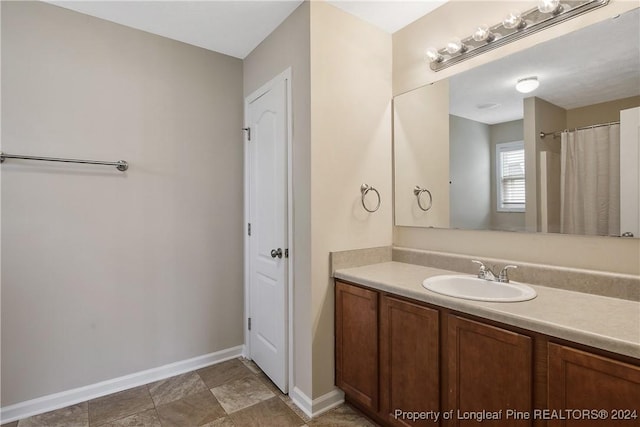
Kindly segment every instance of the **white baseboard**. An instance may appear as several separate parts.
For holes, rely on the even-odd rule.
[[[344,401],[344,393],[337,388],[313,400],[310,398],[298,388],[294,387],[292,391],[290,391],[289,395],[293,402],[308,416],[312,418],[316,417],[343,403]]]
[[[313,410],[312,406],[312,400],[297,387],[293,387],[289,392],[289,396],[294,404],[304,412],[307,416],[312,417]]]
[[[177,362],[89,385],[45,396],[0,408],[0,418],[3,424],[54,410],[138,386],[161,380],[242,356],[244,352],[244,345],[241,345],[212,353]]]

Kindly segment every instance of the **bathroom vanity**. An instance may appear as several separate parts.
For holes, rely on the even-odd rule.
[[[426,290],[421,285],[423,279],[453,272],[398,262],[387,262],[360,267],[335,270],[336,383],[345,393],[346,399],[381,424],[393,426],[422,425],[474,425],[537,426],[635,426],[640,424],[640,306],[639,302],[538,286],[534,286],[539,296],[532,300],[514,303],[481,302],[449,297]]]
[[[637,268],[637,242],[628,238],[640,235],[637,140],[640,108],[637,56],[613,53],[620,43],[607,41],[611,36],[637,44],[639,7],[610,18],[485,63],[475,64],[442,78],[394,60],[394,90],[399,93],[393,98],[394,223],[393,244],[401,247],[332,252],[332,270],[335,283],[335,368],[337,386],[345,392],[346,399],[383,425],[577,426],[640,426],[640,279]],[[466,273],[469,277],[448,287],[449,295],[475,292],[470,252],[523,260],[513,277],[531,286],[535,298],[518,302],[490,302],[451,297],[422,287],[429,277]],[[567,156],[567,147],[578,132],[597,128],[610,130],[613,136],[604,146],[617,166],[605,172]],[[580,189],[588,180],[570,179],[572,165],[580,163],[588,176],[610,181],[603,204],[579,203],[570,196],[572,188],[581,196],[596,192]],[[430,34],[426,25],[394,36],[394,54],[418,63],[412,52],[425,41],[421,35]],[[609,72],[629,70],[633,78],[595,77],[591,84],[584,84],[594,67],[594,56]],[[523,95],[512,84],[539,78],[534,71],[546,75],[536,91]],[[604,231],[571,226],[585,217],[607,225]],[[630,81],[629,89],[616,94],[603,83]],[[500,231],[541,233],[520,238]],[[628,257],[624,269],[614,265],[617,257]],[[600,252],[607,243],[617,247],[612,253]],[[568,259],[563,249],[585,259]],[[415,75],[423,85],[410,87]],[[598,155],[598,162],[609,165],[607,157]],[[634,60],[627,69],[621,58]],[[508,260],[491,260],[504,267]],[[526,299],[525,287],[516,290]],[[568,234],[590,236],[580,240]]]

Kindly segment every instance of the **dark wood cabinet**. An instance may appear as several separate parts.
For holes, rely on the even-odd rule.
[[[528,426],[541,427],[640,426],[640,362],[636,359],[570,343],[541,334],[464,314],[448,309],[351,284],[336,281],[336,385],[345,392],[346,399],[382,425],[402,427],[411,426]],[[414,420],[398,415],[397,411],[421,414],[423,419]],[[593,410],[606,410],[607,419],[595,420]],[[429,414],[439,414],[437,421]]]
[[[432,419],[427,419],[427,414],[434,415],[440,411],[439,326],[439,311],[424,306],[382,294],[380,306],[380,408],[381,416],[387,419],[390,425],[406,426],[439,425]],[[425,413],[425,419],[414,421],[395,411]]]
[[[447,317],[447,387],[447,409],[455,411],[461,415],[453,418],[451,426],[477,425],[479,420],[471,418],[466,419],[466,415],[473,412],[501,412],[500,418],[493,420],[489,419],[482,421],[482,425],[491,426],[506,425],[506,411],[510,410],[529,413],[532,408],[533,385],[532,380],[532,339],[527,336],[453,315]],[[510,426],[531,425],[531,420],[518,420],[511,418],[507,421]]]
[[[549,426],[576,427],[605,426],[640,426],[640,367],[565,346],[550,343],[548,347],[549,374],[548,389],[549,409],[557,411],[558,419],[550,419]],[[578,413],[570,410],[606,410],[606,419],[594,413]]]
[[[378,372],[379,358],[378,343],[378,292],[343,283],[337,282],[335,290],[336,364],[336,383],[350,398],[361,405],[374,411],[378,411]]]

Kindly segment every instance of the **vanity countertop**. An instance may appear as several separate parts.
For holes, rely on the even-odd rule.
[[[530,285],[539,294],[535,299],[521,302],[499,303],[468,300],[445,296],[425,289],[422,285],[423,280],[432,276],[448,274],[462,274],[451,271],[398,262],[385,262],[360,267],[337,269],[333,277],[372,288],[484,318],[563,339],[640,359],[640,302],[564,290],[542,286]]]

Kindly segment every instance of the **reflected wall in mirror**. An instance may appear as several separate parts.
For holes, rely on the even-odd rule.
[[[449,112],[449,85],[447,79],[432,85],[422,87],[394,99],[393,103],[394,117],[394,157],[395,181],[394,185],[395,207],[395,224],[445,228],[449,226],[450,211],[449,194],[449,127],[442,124],[448,122]],[[425,200],[428,194],[416,194],[415,190],[416,186],[427,189],[430,193],[430,199]],[[418,202],[418,196],[423,208],[427,208],[430,201],[431,207],[427,210],[422,209]]]
[[[638,140],[640,132],[640,8],[617,16],[427,86],[394,97],[395,224],[401,226],[427,226],[445,228],[478,229],[600,235],[640,234],[640,153]],[[421,210],[413,190],[417,184],[433,193],[433,207],[426,212]],[[519,93],[515,87],[519,79],[537,77],[540,86],[527,93]]]

